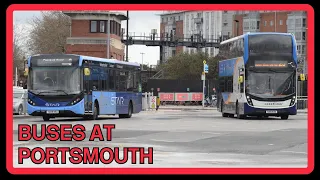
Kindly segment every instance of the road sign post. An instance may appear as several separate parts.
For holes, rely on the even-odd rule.
[[[201,79],[203,80],[203,100],[202,105],[204,109],[205,97],[205,74],[208,73],[208,65],[206,64],[206,60],[204,60],[203,63],[203,70]]]

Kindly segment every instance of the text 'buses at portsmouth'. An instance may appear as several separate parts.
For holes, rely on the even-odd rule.
[[[261,117],[276,116],[287,120],[289,115],[296,115],[297,111],[296,106],[296,90],[297,78],[296,74],[297,66],[297,52],[295,39],[293,35],[288,33],[248,33],[243,35],[221,42],[219,50],[219,79],[218,110],[222,113],[223,117],[232,117],[235,115],[239,118],[244,118],[248,116],[256,116]]]
[[[45,121],[55,117],[72,117],[79,116],[92,119],[97,119],[99,115],[119,115],[120,118],[130,118],[133,113],[139,113],[142,109],[142,99],[141,86],[140,65],[136,63],[125,62],[112,59],[107,59],[76,55],[67,54],[53,55],[39,55],[31,56],[28,60],[28,104],[27,111],[29,115],[36,116],[42,116]]]

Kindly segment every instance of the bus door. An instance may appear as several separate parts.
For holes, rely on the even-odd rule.
[[[91,112],[92,112],[92,90],[93,90],[91,78],[91,73],[92,73],[89,67],[85,67],[84,70],[84,95],[85,111],[86,113]]]

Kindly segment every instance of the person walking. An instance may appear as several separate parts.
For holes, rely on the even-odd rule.
[[[160,98],[161,97],[157,96],[156,101],[156,112],[158,110],[161,102],[160,103]]]

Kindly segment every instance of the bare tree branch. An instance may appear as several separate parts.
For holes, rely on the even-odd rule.
[[[32,27],[30,34],[30,41],[27,43],[34,55],[35,54],[44,54],[61,53],[65,53],[65,48],[66,40],[69,35],[70,27],[70,22],[71,24],[70,18],[61,12],[57,11],[49,11],[47,12],[42,12],[40,17],[34,17],[30,23]]]

